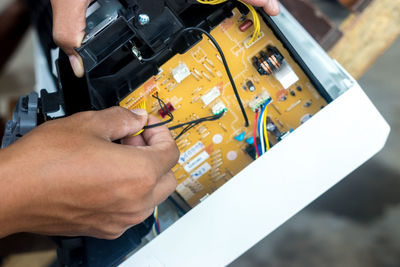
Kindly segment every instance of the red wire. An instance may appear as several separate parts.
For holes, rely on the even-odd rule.
[[[159,232],[161,232],[161,230],[160,225],[158,220],[157,218],[156,223],[157,227]]]
[[[256,153],[259,158],[260,154],[258,148],[256,136],[257,131],[258,117],[258,111],[257,111],[255,116],[255,120],[253,134],[253,139],[256,152]]]

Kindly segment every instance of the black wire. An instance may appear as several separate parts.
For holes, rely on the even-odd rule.
[[[174,130],[180,128],[185,127],[175,138],[175,140],[177,140],[181,137],[187,132],[199,124],[203,122],[210,121],[214,121],[220,119],[225,113],[226,112],[222,112],[219,114],[215,115],[198,119],[196,120],[180,124],[170,127],[169,126],[169,130]]]
[[[149,62],[154,60],[162,54],[162,51],[161,51],[157,53],[156,54],[149,58],[143,58],[139,61],[145,62]]]
[[[173,115],[168,108],[164,101],[158,96],[158,92],[157,91],[155,95],[153,95],[153,98],[157,99],[160,106],[164,113],[168,115],[170,118],[167,120],[156,124],[144,126],[144,129],[149,129],[158,127],[163,126],[173,121],[174,120],[174,116]]]
[[[195,124],[197,124],[206,121],[214,121],[220,119],[224,114],[224,112],[220,112],[222,113],[215,115],[202,118],[188,122],[176,125],[169,128],[170,130],[174,130],[194,123]]]
[[[188,31],[198,31],[206,35],[212,42],[214,44],[220,55],[227,74],[230,81],[236,98],[241,110],[243,117],[245,121],[245,126],[248,127],[249,125],[249,121],[244,107],[238,91],[232,75],[224,54],[221,48],[218,43],[212,35],[208,32],[201,28],[195,27],[184,28],[178,35],[176,35],[171,43],[172,44],[183,34]],[[147,59],[142,59],[143,62],[146,62],[151,61],[158,57],[161,53],[160,51],[159,53],[158,53],[152,57]],[[149,128],[153,128],[153,126],[146,126]]]
[[[221,48],[218,43],[212,35],[208,32],[201,28],[195,27],[190,27],[184,29],[180,32],[178,36],[180,36],[185,32],[195,30],[193,31],[198,31],[204,34],[210,39],[217,49],[220,55],[227,74],[230,81],[236,98],[241,110],[243,117],[245,121],[245,126],[248,127],[249,125],[249,121],[244,107],[238,91],[232,75],[229,67],[224,54]]]

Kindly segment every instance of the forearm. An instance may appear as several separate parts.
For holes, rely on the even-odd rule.
[[[24,195],[20,194],[22,188],[20,184],[22,182],[23,177],[16,177],[12,170],[17,166],[13,166],[8,156],[6,151],[2,150],[4,151],[0,151],[0,238],[16,233],[23,231],[23,226],[25,218],[21,218],[20,213]]]

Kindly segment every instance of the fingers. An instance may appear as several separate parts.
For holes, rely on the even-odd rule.
[[[135,162],[127,162],[124,164],[135,165],[139,164],[146,166],[157,181],[168,172],[176,165],[179,157],[179,151],[174,140],[171,135],[168,128],[165,126],[158,127],[147,129],[140,136],[134,137],[130,137],[123,140],[123,144],[128,145],[128,146],[118,148],[124,150],[119,153],[127,153],[123,156],[129,160],[136,159]],[[161,122],[153,116],[149,116],[148,125],[152,125]]]
[[[278,0],[247,0],[243,1],[246,2],[252,5],[256,6],[263,7],[266,13],[272,16],[278,15],[280,11]]]
[[[86,21],[86,11],[91,1],[89,0],[51,0],[53,15],[53,36],[56,43],[69,57],[73,69],[76,76],[81,77],[84,75],[84,70],[83,63],[81,58],[74,49],[81,46],[82,41],[85,35]]]
[[[146,111],[141,109],[137,109],[131,111],[121,107],[115,107],[104,110],[92,112],[87,112],[82,116],[87,116],[88,122],[85,124],[89,131],[98,136],[106,140],[113,141],[118,140],[137,133],[138,132],[143,129],[147,121],[148,116]]]
[[[179,151],[173,138],[169,130],[165,125],[158,127],[147,129],[143,132],[143,141],[149,146],[143,148],[144,151],[148,156],[154,166],[155,170],[159,177],[163,175],[172,169],[177,163],[179,156]],[[152,125],[161,122],[153,116],[149,116],[148,125]]]
[[[142,135],[137,135],[139,136],[128,137],[121,140],[121,142],[123,145],[136,146],[145,146],[147,145],[144,140]]]

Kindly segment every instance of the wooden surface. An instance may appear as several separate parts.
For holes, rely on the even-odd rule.
[[[353,77],[357,79],[361,77],[364,72],[376,61],[397,38],[400,34],[400,0],[374,0],[362,13],[350,15],[341,26],[344,35],[340,41],[331,49],[330,53],[331,57],[338,60],[344,68],[348,70]]]

